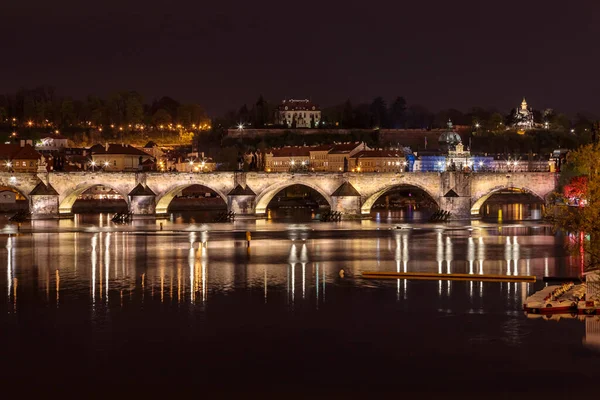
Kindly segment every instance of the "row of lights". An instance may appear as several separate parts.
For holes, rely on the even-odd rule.
[[[212,125],[206,124],[192,124],[191,127],[193,129],[210,129]],[[181,129],[185,127],[179,123],[174,128],[172,124],[167,124],[166,128],[171,129]],[[136,124],[135,125],[135,128],[143,130],[146,128],[146,125]],[[32,127],[34,124],[34,122],[30,120],[26,123],[28,127]],[[160,129],[164,129],[166,127],[161,124],[157,127]],[[114,129],[116,127],[114,123],[109,126]],[[128,128],[133,128],[134,125],[129,123]],[[102,131],[102,125],[99,125],[99,130]],[[12,118],[12,122],[16,122],[16,118]],[[123,126],[119,126],[118,129],[123,130]],[[92,125],[88,120],[87,125]]]

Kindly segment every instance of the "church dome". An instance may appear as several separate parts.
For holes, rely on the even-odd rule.
[[[455,149],[456,145],[462,142],[460,135],[456,132],[452,130],[452,124],[449,120],[448,125],[448,131],[442,133],[437,141],[442,149]]]

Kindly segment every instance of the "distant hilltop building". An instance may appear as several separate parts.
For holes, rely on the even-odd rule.
[[[516,110],[512,124],[516,129],[523,130],[532,129],[534,126],[534,119],[533,110],[529,107],[524,97],[520,107]]]
[[[318,106],[307,99],[299,100],[290,99],[288,100],[283,100],[281,104],[278,107],[275,118],[279,125],[283,125],[289,128],[316,128],[321,120],[321,112]]]

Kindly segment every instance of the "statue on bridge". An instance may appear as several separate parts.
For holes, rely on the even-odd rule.
[[[238,164],[238,171],[243,171],[244,167],[244,158],[241,152],[238,152],[237,162]]]

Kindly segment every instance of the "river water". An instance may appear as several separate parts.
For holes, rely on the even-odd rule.
[[[413,392],[463,396],[513,393],[517,397],[529,398],[598,391],[593,383],[600,365],[598,318],[528,318],[521,309],[523,298],[544,286],[542,276],[579,276],[582,260],[565,252],[564,238],[539,222],[497,224],[481,221],[446,223],[407,223],[384,219],[327,223],[312,221],[264,220],[214,224],[191,222],[189,216],[174,215],[171,219],[114,225],[106,215],[84,215],[71,220],[26,222],[20,227],[6,223],[0,231],[0,313],[3,372],[1,379],[4,388],[18,388],[18,394],[49,394],[58,390],[69,397],[197,395],[217,394],[222,397],[262,395],[287,398],[328,397],[358,398]],[[363,271],[417,271],[538,276],[537,283],[497,283],[393,280],[377,281],[360,278]],[[245,231],[251,231],[251,246],[247,248]]]

